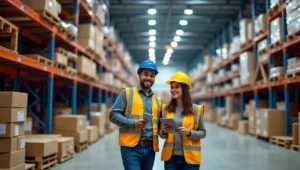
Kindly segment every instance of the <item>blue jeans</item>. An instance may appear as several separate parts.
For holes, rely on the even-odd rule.
[[[123,164],[125,170],[152,170],[154,163],[155,157],[155,153],[152,146],[144,146],[138,145],[134,147],[125,147],[121,146],[121,152]]]
[[[170,159],[169,160],[164,162],[165,170],[200,170],[200,165],[193,165],[186,163],[184,156],[180,156],[172,155]]]

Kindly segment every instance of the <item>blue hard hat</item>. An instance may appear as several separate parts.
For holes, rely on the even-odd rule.
[[[137,71],[137,72],[139,75],[143,68],[144,69],[149,69],[154,70],[156,75],[159,73],[156,65],[152,60],[147,60],[143,62],[142,62],[139,67]]]

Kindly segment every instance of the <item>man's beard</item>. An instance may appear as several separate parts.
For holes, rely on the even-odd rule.
[[[140,85],[141,83],[142,88],[146,89],[150,89],[154,83],[155,82],[147,81],[140,81]]]

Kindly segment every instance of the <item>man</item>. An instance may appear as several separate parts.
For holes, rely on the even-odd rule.
[[[155,78],[158,73],[156,64],[152,60],[148,60],[141,63],[137,71],[140,82],[137,87],[127,88],[120,93],[110,112],[110,121],[119,126],[120,126],[119,135],[119,144],[121,147],[121,152],[123,164],[125,170],[152,170],[155,157],[155,152],[159,152],[158,135],[158,122],[161,110],[161,100],[154,96],[151,88],[155,81]],[[148,122],[143,118],[145,114],[152,115],[152,120]]]

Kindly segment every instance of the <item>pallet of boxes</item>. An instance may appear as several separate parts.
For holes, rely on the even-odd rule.
[[[51,152],[57,154],[57,162],[60,163],[61,163],[74,157],[75,153],[74,146],[74,138],[72,137],[64,137],[60,134],[54,134],[50,135],[42,134],[30,134],[26,135],[26,141],[28,141],[28,146],[33,148],[35,147],[42,146],[45,148],[43,152],[49,152],[51,151],[47,151],[46,148],[53,148]],[[47,153],[43,155],[46,155],[50,153]],[[58,146],[53,146],[56,144]],[[54,152],[53,150],[54,148]]]
[[[81,152],[87,149],[88,149],[88,138],[87,121],[87,117],[84,115],[57,115],[59,116],[55,116],[55,126],[54,128],[55,134],[61,134],[62,136],[69,137],[73,137],[74,139],[74,144],[76,153],[77,152]]]
[[[105,116],[106,104],[101,104],[101,112],[92,112],[91,121],[91,123],[92,125],[97,127],[98,131],[97,130],[98,134],[98,139],[102,138],[105,134],[106,118]]]
[[[27,111],[26,113],[27,101],[27,93],[11,92],[0,92],[0,98],[6,100],[0,100],[0,170],[25,170],[25,151],[25,145],[24,126],[24,122],[26,119]]]

